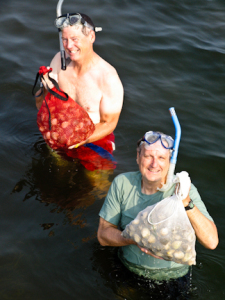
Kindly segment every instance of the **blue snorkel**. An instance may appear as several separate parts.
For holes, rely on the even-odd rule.
[[[172,107],[169,109],[175,128],[175,137],[174,141],[173,152],[170,160],[170,164],[167,176],[167,180],[165,184],[158,190],[163,191],[165,191],[169,189],[172,186],[173,182],[173,177],[176,164],[177,160],[178,151],[181,137],[181,129],[180,124],[175,111],[174,107]]]
[[[61,68],[62,70],[66,70],[66,59],[65,52],[62,41],[62,33],[60,29],[58,29],[59,31],[59,41],[60,45],[61,59]],[[62,14],[61,10],[62,4],[64,0],[59,0],[57,5],[56,12],[57,17],[61,16]]]

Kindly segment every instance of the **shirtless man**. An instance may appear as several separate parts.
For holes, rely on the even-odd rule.
[[[60,88],[70,96],[75,101],[86,110],[95,125],[95,131],[87,140],[71,147],[77,147],[87,143],[91,143],[99,140],[113,132],[116,127],[122,107],[123,99],[123,86],[115,69],[97,54],[93,51],[93,44],[95,40],[95,31],[97,31],[91,19],[87,16],[83,14],[67,14],[57,18],[55,24],[62,32],[62,42],[67,55],[71,60],[65,71],[61,69],[61,59],[60,52],[55,55],[50,65],[53,70],[50,76],[54,78],[58,83]],[[44,90],[44,95],[47,95],[46,82],[50,89],[53,88],[53,84],[49,81],[47,73],[44,77],[46,84],[43,80]],[[36,105],[39,110],[43,101],[43,95],[37,97],[40,91],[36,93]]]

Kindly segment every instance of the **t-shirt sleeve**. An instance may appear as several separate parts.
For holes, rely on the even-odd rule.
[[[205,217],[214,222],[212,218],[209,214],[207,210],[205,205],[201,199],[201,198],[196,187],[192,184],[191,185],[191,189],[189,193],[189,195],[193,202],[199,210]]]
[[[121,204],[120,206],[121,200],[121,193],[118,187],[117,180],[115,178],[111,185],[109,190],[102,207],[100,211],[99,216],[111,223],[118,226],[120,222],[121,216]]]

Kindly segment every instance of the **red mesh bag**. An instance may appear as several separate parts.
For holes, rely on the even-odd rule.
[[[48,92],[37,115],[37,122],[39,129],[43,136],[47,144],[53,149],[62,149],[66,150],[71,146],[86,140],[94,131],[95,127],[87,112],[71,98],[59,88],[56,81],[49,77],[53,84],[55,85],[53,89],[48,89]],[[40,67],[39,71],[37,75],[36,83],[39,76],[43,78],[43,75],[52,71],[52,69],[48,69],[45,67]]]

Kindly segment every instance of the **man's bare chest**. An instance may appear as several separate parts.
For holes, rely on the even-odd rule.
[[[74,100],[80,105],[88,112],[92,112],[100,110],[99,109],[99,107],[102,96],[102,92],[97,82],[91,78],[87,76],[84,78],[77,78],[65,76],[65,77],[60,76],[59,79],[59,84],[60,88],[64,91]]]

